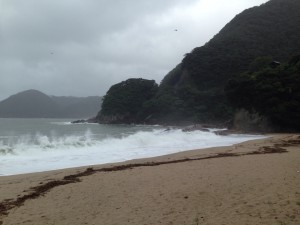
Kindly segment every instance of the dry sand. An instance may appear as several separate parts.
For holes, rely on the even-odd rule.
[[[189,151],[177,154],[110,165],[93,166],[93,169],[80,168],[5,177],[0,177],[0,224],[11,225],[23,224],[32,225],[79,225],[83,224],[106,225],[156,225],[160,224],[167,225],[254,225],[258,224],[271,225],[275,224],[284,225],[300,224],[300,135],[294,134],[274,135],[270,138],[261,140],[250,141],[229,147],[214,148],[203,150]]]

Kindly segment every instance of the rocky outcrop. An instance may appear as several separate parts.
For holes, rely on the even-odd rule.
[[[154,80],[147,80],[139,78],[137,79],[129,79],[112,86],[108,91],[104,97],[101,111],[98,114],[96,118],[98,123],[109,124],[124,123],[128,124],[135,123],[140,123],[146,119],[148,115],[145,109],[149,100],[156,94],[158,87]]]
[[[132,117],[128,114],[122,114],[124,115],[118,114],[114,114],[116,115],[101,115],[97,118],[99,123],[104,124],[127,124],[136,123],[136,119]]]

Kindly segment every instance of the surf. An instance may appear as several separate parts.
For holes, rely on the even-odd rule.
[[[231,145],[241,142],[253,139],[262,138],[262,136],[246,135],[235,135],[221,136],[217,135],[211,130],[208,132],[200,131],[184,132],[180,129],[167,129],[153,126],[150,130],[149,126],[145,131],[140,127],[131,127],[120,132],[113,126],[114,132],[95,132],[89,127],[83,126],[86,130],[82,133],[78,133],[59,135],[53,131],[47,135],[40,133],[0,138],[0,173],[2,176],[45,171],[99,164],[120,162],[133,159],[145,158],[159,156],[188,150]]]

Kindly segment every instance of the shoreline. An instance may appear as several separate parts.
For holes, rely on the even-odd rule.
[[[194,199],[189,197],[195,178],[194,176],[199,176],[195,172],[190,174],[190,179],[185,178],[187,168],[197,171],[197,167],[203,167],[203,171],[198,172],[208,179],[216,183],[222,182],[222,185],[213,186],[220,192],[221,186],[225,187],[229,185],[227,181],[217,173],[214,177],[206,174],[211,173],[210,169],[217,169],[222,165],[228,167],[228,162],[239,164],[246,159],[257,158],[253,163],[257,163],[261,160],[269,160],[269,158],[274,158],[278,160],[281,157],[290,159],[292,154],[299,156],[299,152],[300,136],[296,134],[273,134],[268,138],[248,141],[231,146],[188,151],[162,156],[150,158],[133,160],[119,163],[114,163],[84,167],[27,174],[0,177],[1,186],[0,189],[1,194],[0,201],[0,224],[19,224],[18,221],[24,221],[24,216],[31,221],[23,224],[74,224],[72,218],[65,218],[65,223],[59,223],[58,220],[60,213],[54,213],[48,216],[46,211],[42,210],[41,213],[45,214],[45,217],[37,217],[29,213],[30,210],[38,210],[41,204],[49,203],[54,204],[56,208],[63,210],[59,205],[64,203],[58,200],[53,202],[49,199],[53,193],[57,193],[58,190],[63,191],[60,195],[60,199],[66,198],[76,205],[74,200],[81,197],[90,204],[95,200],[90,199],[90,195],[94,195],[95,199],[103,197],[89,191],[86,184],[97,187],[103,185],[98,178],[111,177],[117,184],[121,180],[128,185],[140,186],[141,190],[145,191],[149,194],[142,197],[151,205],[156,202],[152,198],[157,195],[157,191],[152,192],[147,185],[141,185],[138,180],[129,184],[126,182],[133,179],[132,174],[138,172],[144,176],[140,179],[146,179],[149,184],[153,184],[152,188],[157,189],[164,195],[174,194],[171,189],[174,187],[163,186],[157,181],[158,177],[164,181],[173,177],[171,181],[177,185],[180,190],[185,190],[186,194],[183,198],[185,202],[189,202],[194,204]],[[118,196],[118,199],[126,202],[127,197],[119,194],[125,192],[130,196],[131,189],[126,186],[112,184],[107,186],[107,190],[103,192],[104,196],[110,192],[110,196]],[[117,218],[104,216],[99,212],[104,224],[121,224],[113,222]],[[98,224],[91,221],[91,214],[81,207],[77,206],[77,210],[83,210],[86,217],[87,224]],[[167,198],[172,204],[165,205],[162,201],[154,205],[159,208],[173,207],[172,199]],[[175,211],[173,214],[179,217],[172,224],[185,224],[186,219],[181,218]],[[159,216],[159,221],[165,222],[162,224],[171,224],[172,217],[163,218]],[[227,173],[227,176],[232,176],[236,177],[242,175],[235,169]],[[299,221],[300,214],[294,213],[293,219],[289,218],[289,221]],[[72,195],[68,196],[69,190],[75,187],[79,189]],[[175,177],[181,173],[186,181],[184,185],[181,180]],[[129,213],[134,221],[140,221],[140,215],[132,216],[132,212]],[[195,186],[199,185],[199,189],[205,192],[209,191],[202,187],[202,183],[197,184],[197,181]],[[141,203],[137,199],[132,202],[131,208]],[[108,213],[113,214],[111,206],[106,209],[100,208]],[[207,216],[204,221],[213,221],[213,216]],[[273,220],[278,223],[280,216],[274,216]],[[300,158],[292,157],[296,163],[300,163]],[[128,212],[125,210],[122,215],[124,220]],[[154,218],[145,224],[156,224],[159,222],[151,222]],[[238,196],[245,193],[235,190]],[[297,204],[298,200],[294,204],[295,209],[300,208]],[[125,224],[139,224],[138,222],[122,223]],[[300,185],[299,178],[293,181]],[[219,195],[226,198],[226,192]],[[240,224],[233,222],[236,220],[232,218],[231,224]],[[154,170],[158,171],[155,175],[150,172]],[[209,214],[209,209],[202,209],[205,211]],[[75,217],[76,209],[73,215],[72,212],[68,212]],[[200,225],[201,217],[197,217]],[[276,165],[279,166],[281,162],[279,160]],[[43,219],[47,217],[49,223]],[[253,221],[251,224],[260,224]],[[259,177],[262,174],[254,174]],[[196,224],[195,221],[188,224]],[[259,194],[256,189],[254,193]],[[113,182],[108,179],[108,183]],[[144,210],[146,206],[140,208]],[[244,167],[243,163],[239,166]],[[105,200],[110,202],[109,198]],[[124,205],[120,204],[122,209]],[[234,189],[234,186],[229,186]],[[151,191],[151,194],[146,191]]]
[[[113,163],[124,163],[129,160],[156,157],[196,149],[203,149],[220,146],[228,146],[248,140],[266,138],[266,135],[242,134],[231,135],[217,134],[225,131],[216,129],[205,130],[193,128],[179,129],[155,129],[143,132],[136,132],[123,138],[112,138],[96,139],[90,138],[90,133],[86,131],[82,139],[76,136],[72,136],[69,140],[64,137],[65,145],[59,137],[47,137],[45,142],[43,136],[37,136],[28,139],[29,144],[21,148],[17,145],[7,150],[4,147],[4,158],[0,167],[0,176],[5,176],[26,174],[51,171],[95,165]],[[41,143],[40,147],[41,151],[35,154],[30,158],[21,158],[29,153],[31,148],[35,149],[38,147],[30,142],[36,139]]]
[[[219,146],[207,147],[196,149],[189,149],[176,152],[172,153],[167,153],[162,155],[146,157],[130,159],[122,161],[116,162],[110,162],[97,164],[93,164],[80,166],[68,167],[64,168],[56,169],[41,171],[31,172],[16,174],[10,174],[8,175],[0,174],[0,178],[3,177],[23,176],[44,173],[54,173],[58,171],[73,170],[86,168],[95,167],[101,167],[107,165],[118,165],[129,164],[132,162],[146,161],[147,162],[152,160],[158,160],[161,158],[170,158],[177,157],[177,155],[188,154],[198,151],[209,152],[213,152],[218,149],[222,149],[223,150],[225,148],[234,146],[251,141],[261,140],[271,138],[271,136],[263,134],[250,134],[246,133],[245,135],[248,135],[261,136],[260,138],[256,138],[251,140],[243,141],[242,142],[230,145]],[[217,134],[221,136],[226,136],[230,134],[235,134],[240,135],[240,133],[228,133],[224,134]],[[214,132],[212,133],[218,133],[218,131]]]

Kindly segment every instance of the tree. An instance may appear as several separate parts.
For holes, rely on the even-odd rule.
[[[300,130],[300,57],[298,56],[292,58],[289,62],[275,68],[271,68],[270,66],[264,68],[256,72],[247,72],[237,76],[230,80],[226,86],[226,93],[228,98],[233,106],[238,109],[243,108],[253,113],[258,113],[267,118],[280,130]]]

